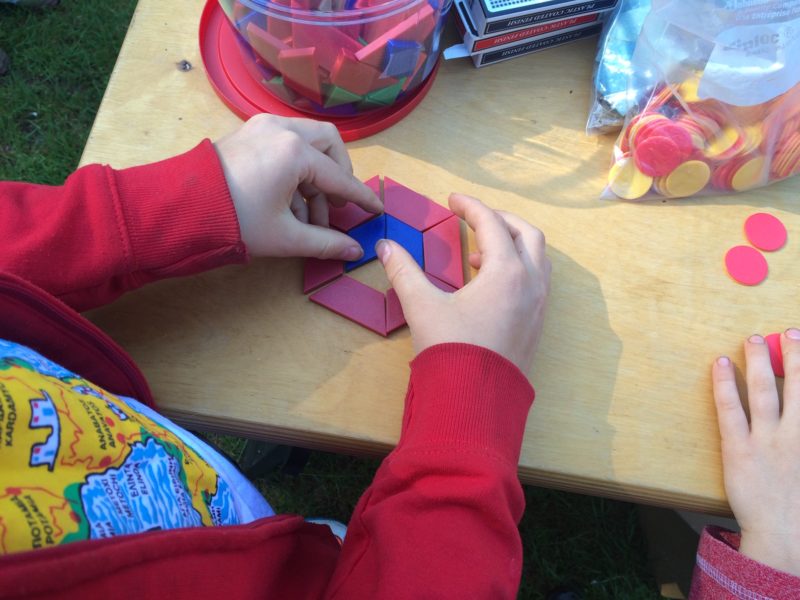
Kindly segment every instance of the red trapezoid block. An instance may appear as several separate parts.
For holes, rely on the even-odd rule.
[[[337,229],[341,231],[346,232],[374,217],[374,214],[364,210],[352,203],[348,203],[342,207],[329,206],[329,224]],[[369,187],[374,191],[379,198],[381,197],[380,186],[380,177],[376,175],[364,182]]]
[[[315,258],[309,258],[305,260],[304,271],[304,276],[303,293],[306,294],[332,281],[344,273],[344,262],[339,260],[322,260]]]
[[[280,39],[258,27],[258,26],[251,22],[246,27],[248,40],[253,48],[270,67],[276,71],[280,70],[279,57],[280,53],[285,50],[290,50],[289,46]]]
[[[323,103],[319,74],[319,64],[315,47],[293,49],[284,49],[279,52],[279,62],[280,70],[283,76],[285,85],[302,95],[319,104]]]
[[[393,288],[390,288],[386,293],[386,329],[387,335],[392,332],[404,326],[406,322],[402,308],[397,294]]]
[[[404,186],[388,177],[384,177],[384,207],[386,213],[402,221],[420,231],[424,231],[453,216],[451,211],[441,206],[424,196]]]
[[[355,53],[345,48],[341,48],[336,56],[331,68],[330,82],[335,85],[357,95],[364,95],[371,92],[381,74],[379,70],[366,64],[360,62],[355,58]]]
[[[326,287],[316,292],[309,297],[310,300],[381,335],[386,336],[386,298],[382,293],[347,276],[342,276]]]
[[[463,265],[461,248],[460,223],[457,216],[453,216],[424,232],[423,239],[425,271],[437,278],[457,288],[463,287],[464,283]]]
[[[355,55],[356,59],[375,68],[380,68],[383,61],[387,42],[392,39],[403,40],[424,40],[433,29],[436,22],[433,16],[435,12],[429,4],[425,4],[417,11],[396,25],[392,27],[360,49]]]
[[[321,66],[328,71],[332,70],[340,50],[346,50],[353,54],[362,48],[361,44],[341,31],[336,27],[320,27],[319,25],[300,22],[293,22],[292,27],[292,36],[294,48],[317,47],[316,55]]]

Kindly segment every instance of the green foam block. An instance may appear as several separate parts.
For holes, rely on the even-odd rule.
[[[402,90],[405,78],[400,80],[396,83],[390,86],[378,89],[371,92],[364,97],[364,102],[369,105],[376,106],[387,106],[393,104]]]
[[[329,108],[355,102],[359,102],[362,100],[362,96],[353,93],[343,88],[337,86],[333,86],[329,89],[324,106],[325,108]]]

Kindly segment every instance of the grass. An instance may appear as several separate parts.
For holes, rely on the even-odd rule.
[[[135,4],[135,0],[64,0],[55,10],[41,11],[0,4],[0,44],[12,58],[12,73],[0,79],[0,179],[59,184],[76,167]],[[525,551],[520,598],[544,598],[548,590],[568,581],[587,599],[657,599],[654,582],[647,572],[643,541],[633,505],[541,489],[525,488],[528,509],[520,526]],[[277,471],[254,481],[277,511],[347,520],[359,496],[369,484],[379,461],[314,452],[302,474],[293,477]],[[237,457],[245,442],[237,438],[213,436],[214,441],[232,456]]]

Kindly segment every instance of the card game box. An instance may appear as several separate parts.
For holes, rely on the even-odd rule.
[[[588,26],[584,26],[570,31],[537,38],[509,46],[475,54],[470,55],[476,67],[481,67],[550,48],[582,39],[598,35],[602,29],[602,23],[597,23]]]
[[[474,24],[478,37],[529,27],[544,23],[566,19],[582,15],[611,10],[618,4],[619,0],[566,0],[466,0],[466,6],[469,10],[471,20]]]
[[[476,67],[481,67],[599,34],[606,18],[612,12],[607,10],[549,22],[488,36],[478,35],[475,25],[471,20],[468,4],[469,0],[454,0],[456,26],[463,39],[463,44],[446,49],[444,55],[446,59],[470,56]]]
[[[455,0],[454,7],[456,14],[455,24],[464,42],[465,48],[470,54],[474,54],[523,42],[532,42],[536,38],[544,37],[557,32],[564,33],[597,23],[602,23],[610,12],[606,11],[591,13],[536,25],[497,34],[485,36],[478,35],[476,28],[471,19],[466,0]]]

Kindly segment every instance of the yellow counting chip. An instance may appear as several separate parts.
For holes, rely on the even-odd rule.
[[[740,137],[739,133],[735,127],[727,126],[721,130],[717,136],[710,140],[705,151],[705,155],[710,158],[718,157],[729,150],[739,141]]]
[[[695,75],[681,83],[678,88],[678,93],[685,102],[690,103],[696,103],[700,101],[698,94],[699,82],[699,77]]]
[[[610,188],[618,197],[628,200],[632,200],[640,198],[646,194],[651,188],[653,181],[652,177],[646,175],[639,171],[631,157],[624,157],[616,162],[612,167],[610,171],[608,180]]]
[[[708,184],[711,175],[711,171],[709,167],[705,162],[698,160],[690,160],[680,165],[665,178],[662,188],[667,196],[675,198],[679,198],[691,196],[699,192]]]
[[[758,186],[766,182],[765,163],[765,157],[761,156],[752,159],[744,163],[736,172],[733,176],[731,184],[732,188],[736,191],[744,191]]]

